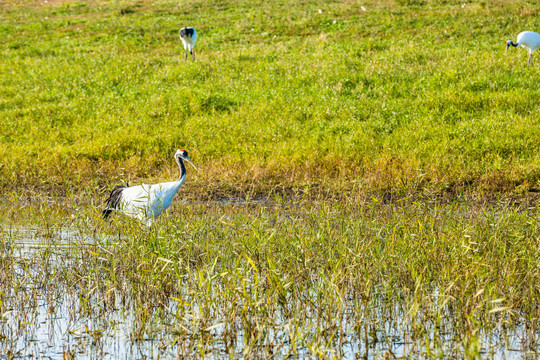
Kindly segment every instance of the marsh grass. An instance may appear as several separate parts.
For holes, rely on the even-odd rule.
[[[35,322],[41,305],[66,322],[64,343],[79,351],[111,351],[110,343],[116,341],[137,355],[158,349],[166,356],[186,355],[240,357],[296,356],[351,357],[405,356],[422,357],[467,357],[532,356],[539,352],[538,305],[540,294],[538,208],[522,207],[502,203],[480,206],[470,203],[405,202],[386,203],[374,200],[368,202],[288,201],[276,197],[268,203],[185,203],[147,229],[129,218],[117,217],[108,224],[99,219],[99,212],[87,209],[73,218],[50,216],[70,212],[71,205],[58,210],[48,207],[27,209],[29,218],[44,218],[31,235],[15,225],[25,224],[24,217],[4,219],[0,311],[3,315],[2,336],[3,352],[25,354],[17,345],[23,333],[30,341],[42,325]],[[22,240],[30,238],[40,245],[30,250]]]
[[[186,147],[203,170],[190,178],[191,191],[205,195],[218,192],[229,196],[254,189],[261,195],[272,189],[324,184],[340,191],[344,185],[365,190],[403,194],[416,191],[460,193],[472,189],[480,193],[525,193],[538,190],[539,88],[537,82],[540,66],[525,67],[526,54],[520,48],[504,56],[504,42],[524,29],[538,29],[536,4],[513,1],[475,2],[408,2],[404,1],[332,2],[309,1],[280,3],[237,0],[226,4],[213,2],[77,1],[4,1],[0,9],[1,61],[0,68],[0,179],[3,189],[27,188],[68,193],[73,189],[104,188],[117,181],[151,181],[177,175],[172,156],[176,148]],[[187,23],[199,30],[198,62],[185,64],[177,32]]]

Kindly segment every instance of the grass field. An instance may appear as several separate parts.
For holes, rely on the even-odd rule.
[[[167,359],[183,356],[225,358],[467,358],[537,357],[540,352],[540,239],[538,193],[540,189],[540,52],[528,68],[526,50],[511,48],[505,57],[505,42],[524,30],[540,31],[539,1],[290,1],[24,1],[0,1],[0,342],[0,359],[39,356],[65,360],[79,358],[155,358],[154,350]],[[109,223],[101,219],[102,202],[114,184],[175,180],[179,174],[172,154],[185,147],[200,171],[189,168],[187,180],[170,209],[149,229],[130,218],[115,215]],[[197,28],[196,62],[186,61],[177,31],[185,25]]]
[[[320,185],[369,191],[404,192],[423,190],[453,193],[471,189],[483,193],[540,191],[540,159],[536,150],[540,139],[539,88],[540,60],[526,68],[526,50],[514,49],[505,57],[503,44],[524,29],[539,30],[537,1],[454,2],[408,1],[386,2],[285,2],[246,1],[150,2],[4,1],[1,7],[0,119],[0,178],[4,189],[33,188],[70,192],[86,188],[106,188],[118,180],[161,180],[177,176],[172,156],[177,148],[186,148],[203,171],[190,177],[186,187],[204,194]],[[185,62],[177,29],[188,24],[198,28],[197,63]]]

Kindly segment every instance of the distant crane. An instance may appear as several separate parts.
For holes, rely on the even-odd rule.
[[[184,46],[185,50],[185,60],[187,60],[188,52],[189,51],[192,56],[192,57],[195,62],[195,58],[194,47],[196,42],[197,36],[196,30],[192,27],[185,27],[180,30],[180,37]]]
[[[186,179],[186,168],[184,164],[184,160],[190,163],[196,169],[197,169],[189,157],[187,151],[183,150],[177,150],[174,157],[180,169],[180,177],[177,181],[149,185],[145,184],[130,187],[124,186],[116,186],[111,192],[109,197],[106,201],[106,207],[103,211],[103,218],[107,219],[114,210],[119,211],[129,216],[137,218],[147,226],[151,226],[154,220],[170,206],[175,195]]]
[[[506,42],[506,53],[510,46],[516,47],[521,46],[528,49],[529,55],[528,61],[528,65],[530,65],[532,58],[532,52],[540,48],[540,34],[535,32],[529,31],[525,31],[518,34],[517,39],[517,43],[513,43],[512,39]]]

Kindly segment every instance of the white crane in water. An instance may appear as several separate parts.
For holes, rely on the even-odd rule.
[[[137,218],[146,225],[150,226],[156,218],[166,210],[171,205],[173,198],[186,179],[186,168],[184,164],[184,160],[190,163],[196,169],[197,169],[189,157],[187,151],[183,150],[177,150],[174,157],[180,169],[180,177],[177,181],[155,184],[144,184],[130,187],[126,186],[117,186],[111,192],[109,197],[106,201],[106,207],[103,211],[103,218],[107,219],[114,210],[119,211],[129,216]]]
[[[517,39],[517,43],[513,43],[512,39],[506,42],[506,53],[510,46],[516,47],[521,46],[528,49],[529,55],[528,61],[528,65],[530,65],[532,58],[532,52],[540,48],[540,34],[535,32],[529,31],[525,31],[518,34]]]
[[[197,37],[197,33],[193,27],[187,27],[180,29],[180,37],[184,46],[185,50],[185,60],[187,60],[187,56],[188,50],[192,56],[193,60],[195,60],[194,48],[196,41]]]

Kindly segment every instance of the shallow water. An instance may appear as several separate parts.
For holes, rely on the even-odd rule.
[[[45,358],[62,360],[68,358],[93,359],[152,359],[157,358],[172,359],[185,355],[181,345],[175,343],[178,339],[171,331],[178,302],[171,301],[166,312],[155,316],[161,320],[148,327],[143,335],[139,334],[135,321],[135,305],[131,300],[121,301],[119,297],[113,308],[106,310],[94,310],[92,316],[82,316],[81,300],[78,296],[61,292],[45,292],[35,298],[34,304],[26,307],[24,316],[15,311],[8,311],[2,314],[0,350],[7,351],[0,359],[7,359],[11,356],[17,359]],[[330,340],[328,353],[344,359],[355,359],[360,355],[370,358],[377,358],[384,354],[392,354],[395,358],[418,353],[418,346],[411,337],[414,325],[406,320],[402,311],[397,307],[392,319],[387,318],[387,313],[381,311],[377,328],[360,330],[354,326],[362,317],[358,305],[351,301],[339,309],[343,316],[340,329],[335,329],[334,339]],[[483,343],[490,345],[482,349],[483,356],[501,359],[521,357],[537,358],[540,347],[527,348],[527,329],[522,325],[505,330],[501,329],[481,337]],[[275,346],[275,354],[281,356],[291,353],[296,357],[310,357],[310,350],[305,347],[294,348],[288,339],[293,327],[298,324],[282,315],[281,319],[276,319],[274,325],[265,330],[265,340],[260,346]],[[227,349],[223,323],[217,321],[206,328],[208,336],[214,340],[206,350],[206,357],[222,357],[235,352],[241,358],[246,346],[246,340],[240,331],[235,335],[235,349]],[[432,328],[431,341],[447,341],[448,346],[442,345],[450,354],[455,337],[451,329],[445,334]],[[317,326],[317,311],[313,309],[313,318],[301,325],[302,337],[309,337]],[[197,306],[193,305],[191,320],[194,330],[200,327],[197,321]],[[100,299],[95,296],[86,300],[99,305]],[[242,327],[242,323],[237,323],[238,328]]]
[[[118,301],[113,308],[100,316],[81,316],[81,295],[45,287],[39,282],[39,271],[43,269],[38,260],[35,266],[24,266],[29,261],[41,258],[45,251],[53,262],[53,268],[67,266],[72,262],[76,262],[77,258],[69,254],[73,248],[79,251],[86,246],[90,249],[95,241],[94,237],[70,228],[54,229],[54,238],[33,227],[13,227],[4,228],[4,236],[9,239],[7,252],[22,260],[23,265],[13,268],[14,273],[18,275],[28,292],[33,291],[34,296],[31,302],[22,309],[4,311],[1,318],[0,349],[4,354],[1,358],[38,358],[61,359],[72,358],[109,359],[155,358],[158,354],[166,355],[157,349],[153,339],[149,338],[132,341],[133,322],[132,309],[127,308]],[[101,301],[96,295],[84,301],[97,304]],[[110,240],[101,235],[100,243]]]
[[[246,324],[237,318],[232,322],[226,323],[227,310],[220,307],[219,303],[210,308],[212,321],[208,322],[207,310],[188,292],[181,296],[190,306],[181,305],[173,298],[156,308],[149,308],[148,320],[143,326],[140,322],[140,311],[151,299],[142,302],[126,289],[112,289],[107,296],[114,294],[113,300],[105,301],[101,291],[81,288],[66,288],[59,279],[58,286],[51,286],[44,271],[50,271],[50,276],[67,276],[70,266],[77,267],[82,260],[81,252],[94,252],[96,247],[106,248],[120,239],[116,236],[86,232],[74,227],[7,226],[3,228],[1,248],[3,258],[15,259],[13,271],[17,280],[12,282],[12,297],[24,303],[19,304],[5,300],[0,325],[0,359],[17,358],[23,359],[40,358],[60,359],[73,358],[91,359],[176,358],[180,356],[229,357],[240,358],[258,348],[261,354],[271,353],[278,357],[312,357],[316,352],[310,339],[321,338],[327,341],[318,345],[321,354],[352,360],[359,356],[372,359],[384,356],[426,358],[432,357],[426,351],[425,339],[430,339],[432,345],[426,346],[445,357],[464,356],[455,349],[460,347],[463,335],[453,328],[453,311],[445,308],[437,290],[427,295],[434,306],[442,308],[443,321],[438,325],[421,309],[414,319],[410,317],[404,304],[412,299],[388,297],[384,289],[375,293],[368,304],[355,297],[355,292],[338,300],[331,313],[322,313],[316,304],[321,293],[332,297],[331,290],[319,285],[317,276],[312,276],[310,288],[304,290],[303,299],[269,315],[273,318],[255,319],[259,339],[255,344],[246,337]],[[481,357],[502,359],[520,357],[537,358],[540,351],[540,332],[528,329],[525,323],[520,321],[503,321],[495,329],[477,334],[482,346]],[[213,290],[217,295],[223,290],[218,280],[213,283]],[[231,220],[226,216],[218,213],[214,218],[215,222]],[[293,316],[289,316],[286,309],[291,307],[302,309]],[[245,206],[245,203],[227,202],[226,206]],[[377,237],[386,238],[385,231],[379,231]],[[248,291],[255,291],[255,281],[248,287]],[[65,269],[56,273],[54,269]],[[387,307],[389,301],[394,305]]]

